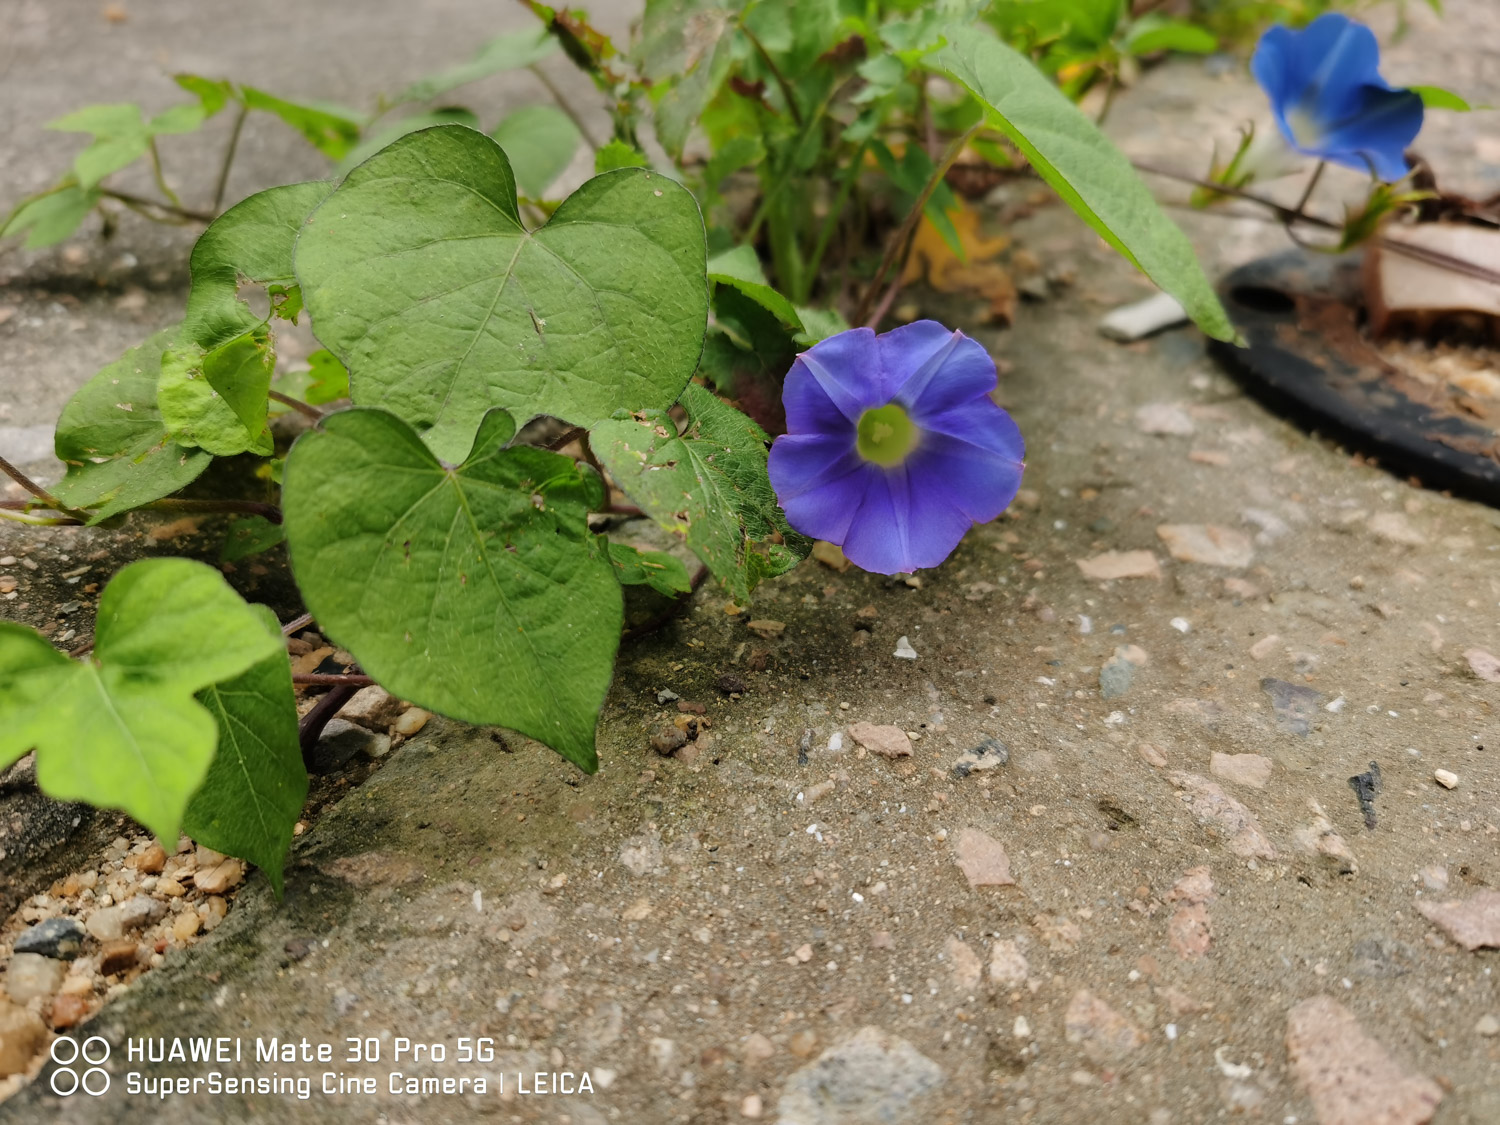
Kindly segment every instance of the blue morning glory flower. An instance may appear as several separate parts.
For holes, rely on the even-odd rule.
[[[798,356],[786,378],[783,395],[789,433],[777,438],[769,455],[769,477],[791,526],[803,534],[840,545],[848,559],[866,571],[889,574],[936,566],[952,552],[971,526],[997,518],[1014,498],[1023,473],[1024,442],[1013,420],[988,397],[997,384],[996,365],[979,342],[924,319],[878,336],[869,328],[855,328],[827,338]]]
[[[1302,153],[1368,172],[1389,183],[1401,179],[1407,171],[1403,152],[1421,130],[1424,106],[1416,91],[1391,88],[1379,74],[1379,47],[1371,30],[1335,12],[1321,16],[1299,32],[1280,25],[1269,28],[1260,39],[1251,62],[1252,73],[1270,99],[1277,124],[1290,145]]]

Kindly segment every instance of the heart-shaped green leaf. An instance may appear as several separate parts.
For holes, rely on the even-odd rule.
[[[365,670],[395,695],[471,723],[505,725],[546,743],[588,772],[597,768],[592,731],[611,678],[622,618],[622,596],[611,565],[587,528],[587,511],[602,501],[601,483],[561,455],[529,447],[501,448],[514,434],[514,422],[501,410],[484,416],[469,457],[458,469],[443,466],[409,425],[386,411],[356,408],[327,417],[321,430],[301,437],[288,457],[283,478],[285,525],[292,566],[307,607],[324,631],[356,656]]]
[[[244,858],[263,869],[279,897],[282,889],[282,869],[307,792],[307,776],[299,746],[298,721],[289,663],[281,647],[280,627],[273,613],[263,605],[253,608],[279,649],[237,676],[201,690],[196,697],[212,714],[218,730],[217,748],[205,778],[184,812],[183,829],[198,842],[218,851]]]
[[[38,785],[51,797],[122,809],[164,840],[175,841],[185,806],[206,775],[218,737],[212,714],[193,698],[194,693],[274,656],[285,661],[282,641],[210,566],[186,559],[149,559],[130,564],[118,572],[101,597],[92,659],[71,661],[28,627],[0,622],[0,767],[36,748]]]
[[[697,365],[707,317],[706,246],[701,217],[693,197],[674,181],[645,169],[623,169],[594,177],[560,205],[547,224],[534,232],[521,225],[512,170],[499,144],[462,126],[439,126],[402,137],[357,168],[306,223],[296,248],[296,269],[317,336],[349,369],[354,402],[390,409],[420,429],[440,458],[461,460],[484,412],[498,405],[522,422],[543,413],[588,426],[620,409],[664,409],[674,401]]]
[[[604,421],[592,429],[592,447],[619,486],[665,529],[682,538],[737,601],[744,604],[760,580],[786,572],[809,553],[812,542],[792,531],[786,523],[766,473],[768,436],[756,423],[696,384],[687,386],[680,401],[688,414],[688,425],[680,437],[667,414]]]

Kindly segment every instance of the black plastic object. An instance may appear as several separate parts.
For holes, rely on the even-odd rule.
[[[1390,470],[1417,478],[1425,486],[1454,491],[1500,507],[1500,433],[1437,392],[1386,363],[1364,333],[1360,278],[1361,254],[1333,256],[1293,250],[1249,263],[1231,272],[1221,283],[1221,298],[1248,346],[1243,348],[1214,342],[1214,352],[1248,390],[1278,412],[1338,440]]]

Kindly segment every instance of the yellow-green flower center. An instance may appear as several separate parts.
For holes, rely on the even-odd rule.
[[[905,411],[898,405],[892,403],[884,406],[867,410],[861,415],[857,425],[857,452],[865,460],[884,467],[890,467],[900,464],[916,445],[919,431]]]

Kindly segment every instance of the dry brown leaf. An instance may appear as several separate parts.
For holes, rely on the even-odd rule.
[[[957,207],[948,212],[964,252],[964,259],[956,255],[931,220],[924,216],[919,225],[901,279],[903,285],[924,279],[935,290],[946,293],[973,292],[989,301],[992,319],[1009,323],[1013,316],[1017,293],[1009,273],[994,260],[1011,242],[1008,236],[988,236],[981,230],[981,213],[969,208],[960,200]]]

